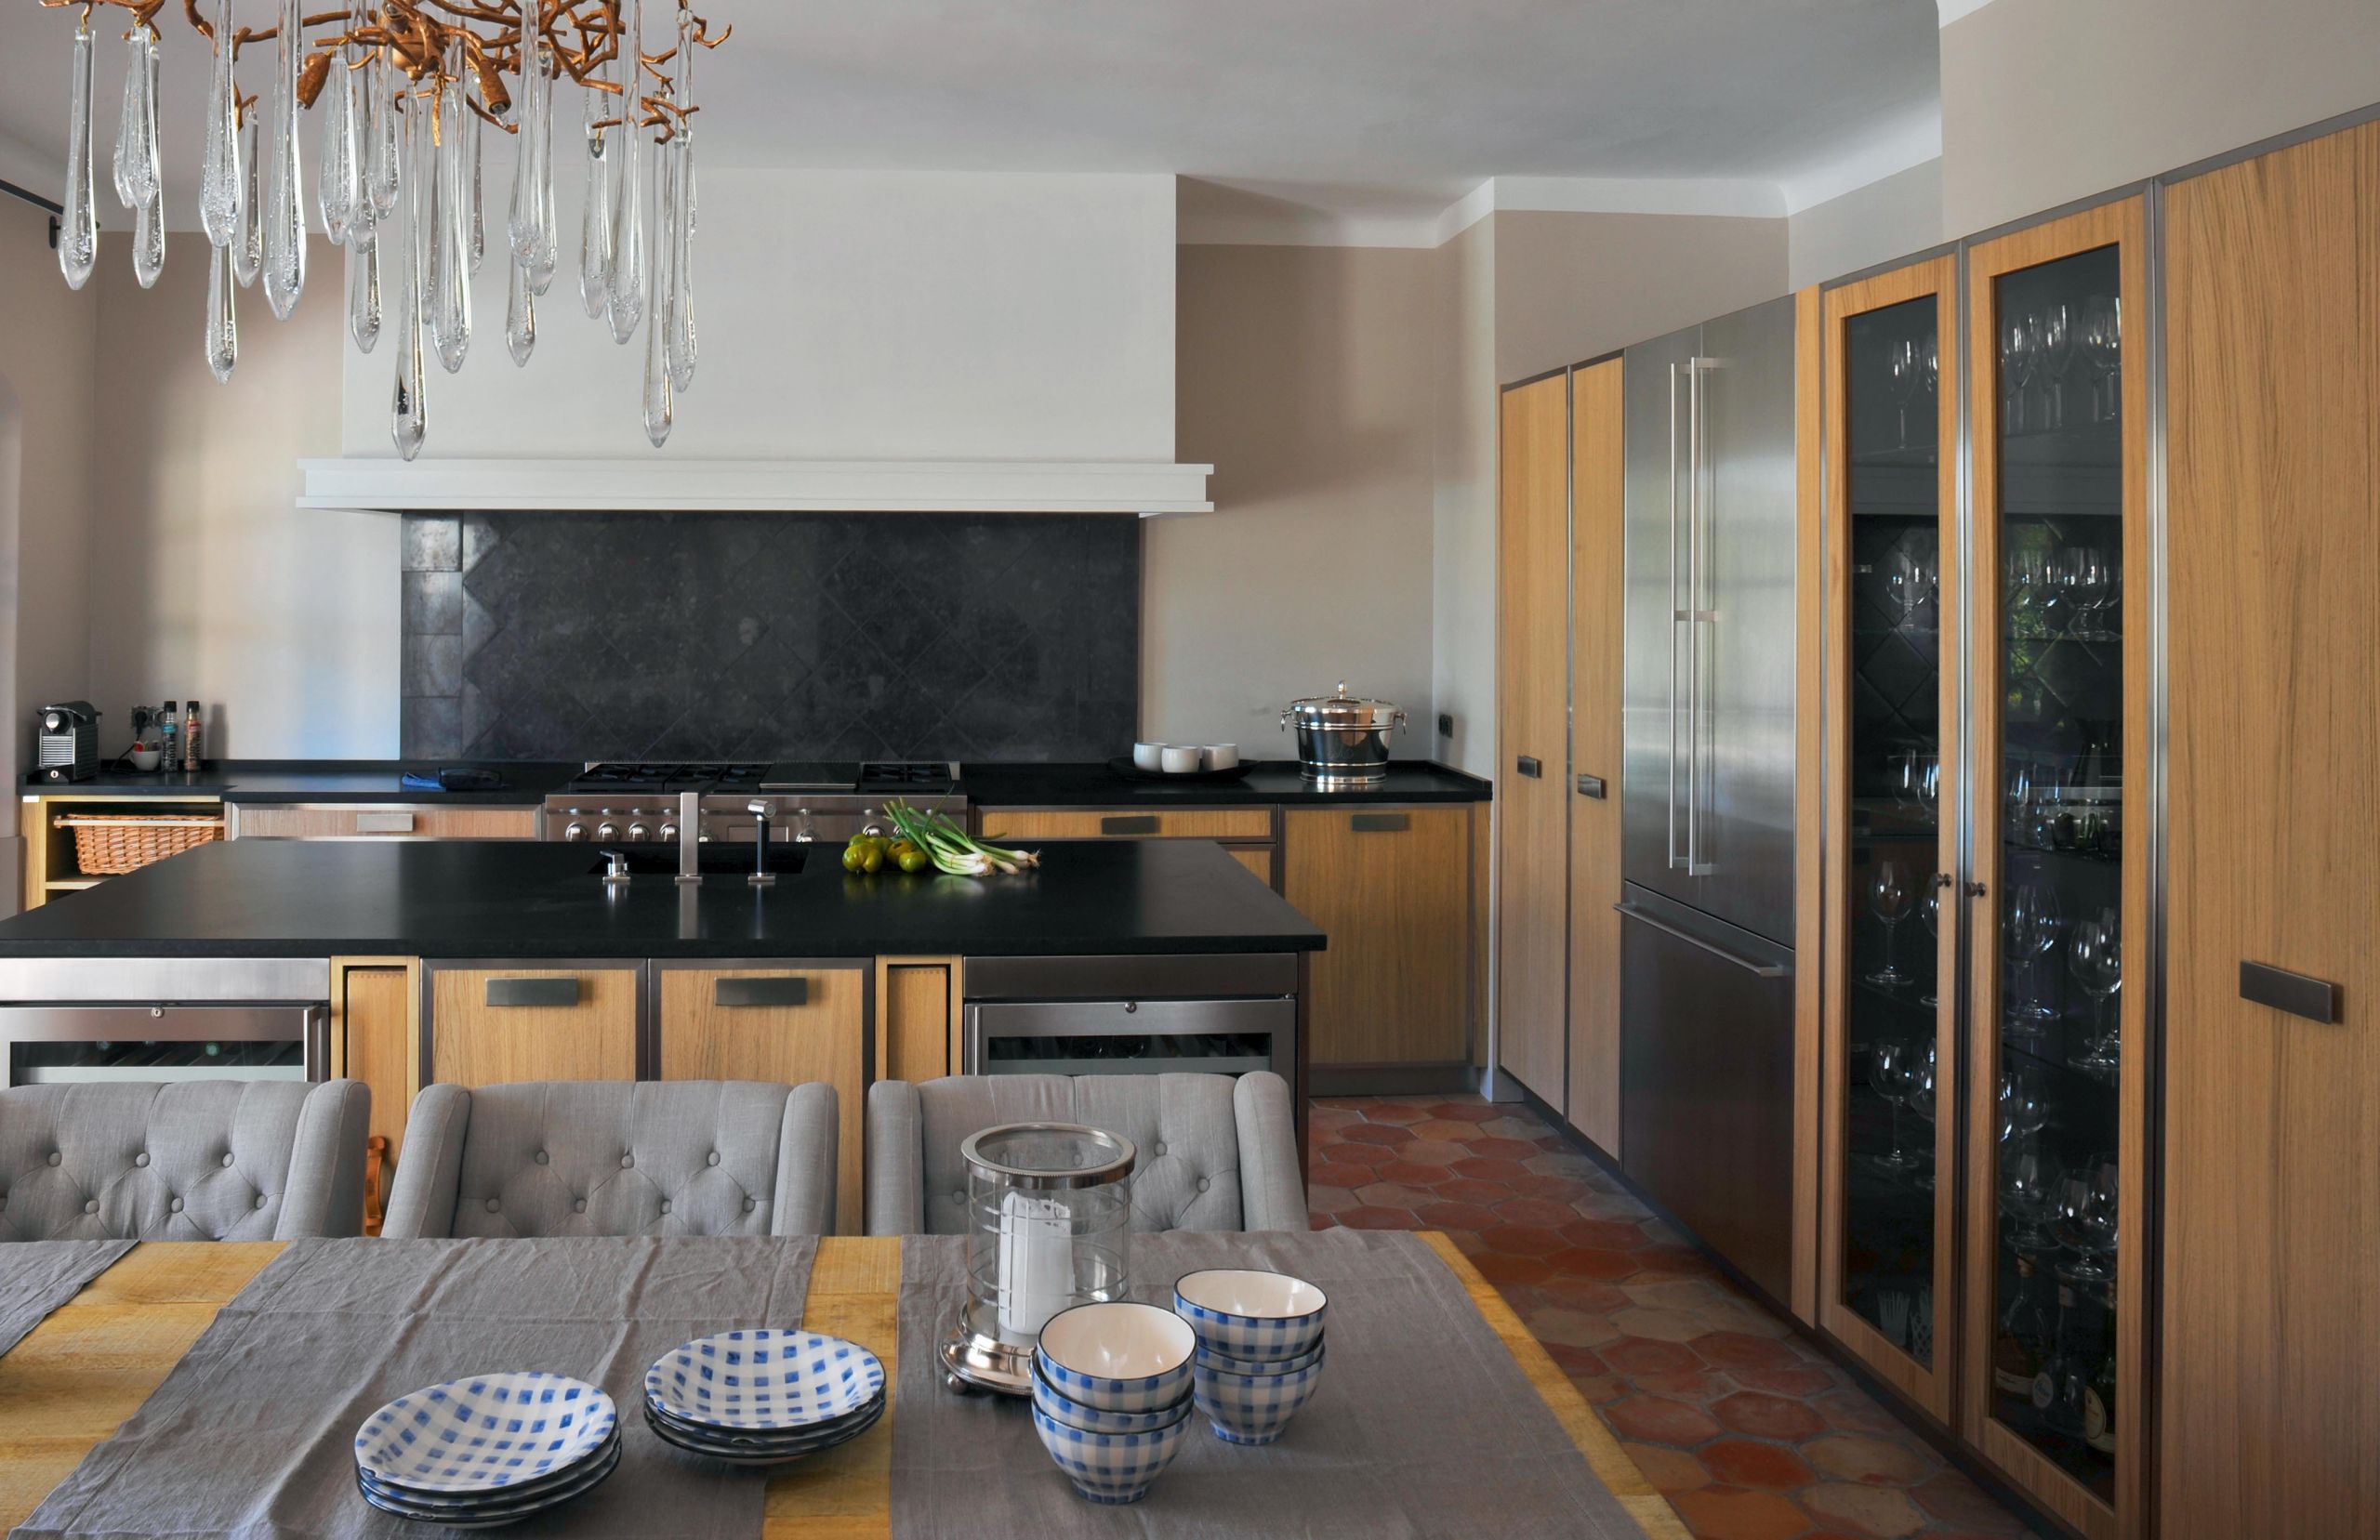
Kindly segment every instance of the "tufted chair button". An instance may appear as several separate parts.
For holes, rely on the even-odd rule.
[[[668,1200],[663,1200],[659,1205],[659,1212],[666,1215],[671,1212],[672,1205]]]
[[[549,1156],[548,1152],[541,1149],[535,1152],[533,1158],[535,1163],[542,1165],[549,1163]]]
[[[147,1167],[151,1163],[150,1155],[145,1152],[135,1154],[133,1164],[138,1167]]]
[[[721,1164],[721,1154],[716,1151],[711,1151],[707,1157],[707,1165],[715,1166]]]
[[[584,1198],[574,1200],[573,1208],[574,1213],[584,1213],[587,1207],[587,1204]]]
[[[99,1211],[99,1205],[96,1200],[87,1200],[84,1205],[83,1212],[87,1215],[96,1215]]]
[[[233,1155],[228,1151],[221,1156],[220,1163],[221,1166],[228,1168],[233,1165]]]
[[[485,1209],[491,1213],[500,1212],[501,1204],[499,1199],[492,1197],[485,1201]]]
[[[1208,1178],[1200,1178],[1196,1184],[1197,1191],[1203,1193],[1209,1191],[1210,1184]]]
[[[1167,1153],[1167,1146],[1162,1140],[1153,1143],[1153,1151],[1156,1155],[1162,1156]]]
[[[256,1209],[260,1210],[267,1206],[268,1199],[264,1193],[258,1193],[256,1198],[254,1205]]]
[[[631,1168],[634,1165],[634,1158],[632,1153],[624,1153],[619,1163],[622,1168]]]
[[[61,1165],[62,1157],[60,1152],[53,1150],[46,1157],[46,1164],[54,1167]]]
[[[963,1205],[966,1202],[966,1194],[964,1190],[954,1190],[950,1194],[950,1202]]]
[[[183,1200],[178,1197],[169,1200],[168,1206],[169,1212],[176,1213],[183,1212]]]
[[[747,1197],[743,1200],[743,1211],[747,1213],[752,1213],[757,1206],[755,1199]]]

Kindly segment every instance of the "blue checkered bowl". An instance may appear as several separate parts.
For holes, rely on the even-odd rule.
[[[380,1484],[420,1493],[489,1493],[537,1481],[590,1458],[600,1451],[617,1422],[613,1400],[596,1386],[560,1375],[531,1372],[476,1375],[426,1388],[397,1398],[367,1417],[352,1440],[358,1471]]]
[[[1306,1367],[1286,1374],[1259,1375],[1240,1375],[1202,1367],[1196,1370],[1194,1397],[1197,1409],[1207,1415],[1217,1436],[1227,1442],[1245,1445],[1269,1444],[1281,1437],[1290,1420],[1317,1389],[1324,1363],[1319,1356]]]
[[[1192,1408],[1185,1402],[1169,1424],[1147,1431],[1114,1434],[1085,1431],[1056,1420],[1037,1404],[1033,1414],[1035,1427],[1046,1449],[1082,1496],[1094,1503],[1112,1505],[1130,1504],[1144,1497],[1187,1441]]]
[[[755,1432],[783,1431],[825,1423],[864,1409],[884,1388],[884,1370],[877,1355],[856,1344],[813,1332],[760,1328],[730,1331],[687,1342],[663,1355],[647,1371],[643,1388],[647,1403],[679,1419],[710,1428]]]
[[[1323,1351],[1323,1343],[1319,1339],[1310,1351],[1290,1358],[1276,1360],[1241,1359],[1212,1351],[1201,1345],[1193,1360],[1197,1366],[1227,1373],[1252,1375],[1269,1375],[1291,1373],[1306,1367],[1319,1360]]]
[[[1052,1386],[1036,1361],[1032,1376],[1034,1405],[1055,1420],[1086,1432],[1128,1433],[1150,1431],[1169,1425],[1181,1416],[1192,1391],[1186,1379],[1174,1401],[1149,1412],[1111,1412],[1075,1400]]]
[[[1078,1306],[1052,1315],[1040,1332],[1036,1362],[1051,1387],[1076,1402],[1105,1412],[1152,1413],[1180,1401],[1188,1385],[1197,1339],[1189,1324],[1174,1312],[1151,1305],[1128,1302],[1105,1302]]]
[[[1209,1270],[1185,1274],[1174,1283],[1175,1310],[1193,1327],[1202,1349],[1232,1358],[1269,1362],[1294,1359],[1310,1352],[1320,1344],[1328,1305],[1326,1294],[1311,1283],[1279,1272],[1253,1270]]]

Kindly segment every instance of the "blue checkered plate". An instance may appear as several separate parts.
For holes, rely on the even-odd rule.
[[[726,1332],[688,1342],[661,1356],[647,1371],[644,1389],[648,1405],[680,1421],[735,1432],[787,1431],[826,1422],[862,1409],[884,1389],[884,1372],[880,1361],[866,1348],[836,1337],[803,1331],[760,1328]]]
[[[885,1403],[880,1399],[854,1417],[837,1424],[831,1430],[799,1436],[735,1436],[696,1433],[665,1421],[650,1405],[644,1410],[647,1426],[658,1440],[678,1449],[710,1459],[744,1466],[774,1466],[825,1452],[860,1436],[881,1416]]]
[[[620,1447],[616,1437],[598,1457],[573,1470],[568,1480],[533,1494],[508,1490],[465,1501],[446,1500],[436,1502],[405,1497],[379,1487],[359,1476],[359,1488],[366,1505],[402,1519],[465,1530],[491,1529],[513,1524],[577,1497],[603,1481],[619,1464]]]
[[[358,1468],[357,1480],[366,1490],[412,1507],[449,1510],[477,1508],[491,1503],[509,1504],[545,1498],[557,1490],[575,1487],[585,1482],[591,1469],[616,1454],[622,1441],[622,1429],[616,1422],[602,1442],[584,1459],[541,1477],[491,1491],[457,1493],[417,1490],[377,1478]]]
[[[474,1375],[408,1392],[373,1413],[357,1430],[352,1446],[358,1471],[380,1485],[420,1494],[476,1494],[506,1491],[565,1470],[594,1456],[617,1425],[616,1405],[602,1389],[576,1379],[542,1371]]]

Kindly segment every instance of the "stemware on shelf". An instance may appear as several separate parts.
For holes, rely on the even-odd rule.
[[[2058,1216],[2063,1173],[2037,1139],[2028,1136],[2018,1148],[2005,1153],[2001,1163],[2000,1199],[2003,1211],[2016,1222],[2016,1229],[2005,1236],[2008,1245],[2021,1253],[2043,1254],[2056,1251],[2061,1243],[2049,1227]]]
[[[1939,940],[1943,889],[1937,885],[1929,885],[1918,906],[1920,916],[1929,939]],[[1938,1006],[1938,994],[1935,988],[1929,987],[1919,998],[1919,1005],[1930,1008]]]
[[[2030,1082],[2030,1078],[2012,1070],[2003,1072],[1999,1084],[1996,1100],[2000,1140],[2003,1143],[2025,1139],[2047,1126],[2050,1111],[2049,1103]]]
[[[2115,911],[2105,908],[2096,919],[2077,923],[2069,942],[2069,969],[2093,1000],[2093,1019],[2096,1035],[2074,1063],[2077,1068],[2110,1074],[2121,1065],[2121,1027],[2108,1017],[2107,1006],[2122,986],[2122,949]]]
[[[2117,1250],[2119,1213],[2117,1167],[2111,1155],[2096,1155],[2060,1179],[2057,1238],[2075,1257],[2061,1268],[2064,1275],[2078,1282],[2106,1283],[2114,1278],[2113,1259]]]
[[[1882,967],[1866,975],[1870,982],[1888,988],[1897,988],[1912,981],[1897,967],[1895,942],[1897,927],[1909,916],[1914,902],[1914,889],[1910,870],[1897,861],[1887,858],[1877,862],[1871,875],[1868,893],[1871,911],[1885,929],[1884,959]]]
[[[1907,1103],[1909,1109],[1929,1125],[1935,1121],[1937,1111],[1937,1045],[1929,1039],[1922,1056],[1913,1055],[1909,1059]],[[1932,1167],[1933,1144],[1928,1140],[1921,1144],[1915,1154],[1919,1168],[1911,1173],[1911,1185],[1924,1191],[1931,1191],[1935,1184]]]
[[[2010,428],[2018,433],[2027,430],[2027,395],[2038,375],[2042,358],[2042,346],[2038,318],[2027,314],[2004,323],[2002,344],[2002,361],[2008,386]]]
[[[2084,301],[2079,340],[2085,362],[2092,375],[2094,421],[2112,420],[2117,416],[2121,400],[2120,378],[2121,356],[2121,308],[2118,296],[2096,294]],[[2105,399],[2104,409],[2100,404],[2103,392]]]
[[[1893,1176],[1910,1172],[1922,1164],[1922,1158],[1904,1148],[1902,1138],[1902,1110],[1915,1086],[1918,1073],[1913,1046],[1892,1039],[1878,1042],[1871,1052],[1869,1077],[1871,1087],[1890,1108],[1890,1147],[1884,1154],[1873,1158],[1878,1169]]]
[[[2065,426],[2065,381],[2074,362],[2076,339],[2069,306],[2053,302],[2043,310],[2038,319],[2042,374],[2046,383],[2046,424],[2053,428]]]
[[[1924,378],[1924,357],[1914,338],[1904,338],[1889,350],[1887,361],[1888,382],[1898,414],[1897,443],[1904,448],[1909,444],[1909,406],[1920,388]]]
[[[2056,947],[2062,928],[2062,914],[2056,889],[2045,882],[2018,883],[2010,892],[2006,928],[2010,954],[2018,964],[2023,985],[2018,1002],[2006,1013],[2012,1032],[2020,1036],[2036,1037],[2059,1018],[2059,1009],[2046,998],[2039,967],[2043,957]]]

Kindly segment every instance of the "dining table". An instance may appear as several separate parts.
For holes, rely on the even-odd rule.
[[[0,1533],[22,1523],[82,1461],[139,1411],[232,1298],[285,1249],[281,1243],[141,1243],[121,1257],[0,1358]],[[1687,1533],[1673,1508],[1628,1456],[1589,1403],[1450,1238],[1432,1231],[1420,1239],[1440,1257],[1594,1475],[1650,1540],[1684,1540]],[[901,1409],[897,1395],[878,1425],[854,1440],[774,1474],[767,1487],[761,1533],[771,1540],[872,1540],[894,1533],[893,1447]],[[904,1241],[898,1237],[826,1237],[817,1241],[801,1324],[865,1346],[884,1361],[888,1385],[896,1383]]]

